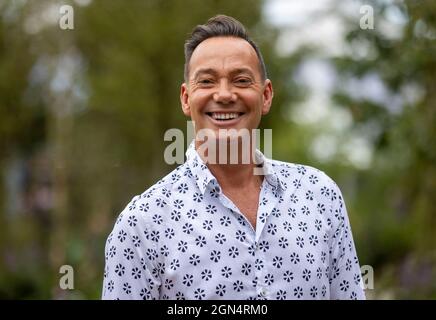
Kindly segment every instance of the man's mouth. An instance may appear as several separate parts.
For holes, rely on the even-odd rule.
[[[243,112],[230,112],[226,113],[220,112],[221,113],[213,112],[206,112],[206,114],[210,117],[215,120],[224,122],[226,121],[233,120],[238,118],[244,114]]]

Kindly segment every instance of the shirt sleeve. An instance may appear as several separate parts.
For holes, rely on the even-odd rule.
[[[333,181],[333,186],[331,190],[332,209],[333,219],[337,222],[332,231],[334,232],[331,238],[329,247],[330,255],[329,275],[330,291],[330,299],[366,299],[363,287],[363,283],[361,277],[361,272],[358,259],[356,252],[350,225],[346,207],[340,189]]]
[[[108,237],[105,248],[105,266],[102,295],[102,299],[112,299],[146,300],[159,299],[159,295],[160,281],[154,259],[157,257],[156,244],[149,240],[147,236],[149,230],[147,230],[148,226],[144,217],[144,213],[139,210],[139,205],[138,201],[145,201],[138,196],[133,199],[121,213],[118,218],[112,231]],[[140,205],[148,205],[143,203]]]

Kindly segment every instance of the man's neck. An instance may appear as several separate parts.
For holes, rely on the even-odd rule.
[[[216,157],[213,163],[207,160],[210,155],[206,154],[206,160],[200,152],[199,154],[211,172],[217,180],[222,189],[227,191],[240,190],[259,190],[263,180],[263,175],[255,175],[255,169],[257,165],[253,158],[255,153],[251,152],[248,158],[249,162],[245,164],[242,160],[242,149],[240,145],[238,147],[238,159],[237,163],[232,163],[230,153],[228,148],[226,160],[224,163],[220,163],[219,159],[219,151],[217,147]],[[200,145],[196,145],[197,150]]]
[[[251,189],[255,188],[256,189],[260,188],[261,184],[263,180],[263,176],[257,175],[254,174],[255,164],[228,164],[224,165],[218,164],[207,164],[208,168],[218,181],[222,189],[231,191],[232,190]]]

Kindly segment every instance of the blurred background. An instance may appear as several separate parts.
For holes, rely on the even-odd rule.
[[[436,299],[436,167],[435,128],[436,116],[436,2],[431,0],[319,0],[315,1],[293,0],[142,0],[117,1],[77,0],[0,0],[0,299],[100,299],[104,264],[104,244],[117,216],[134,195],[141,193],[174,168],[164,163],[164,132],[172,127],[186,131],[186,122],[179,105],[179,88],[183,78],[183,43],[193,27],[220,13],[232,15],[244,23],[262,50],[275,91],[273,109],[263,120],[262,127],[273,129],[273,155],[275,159],[314,166],[325,171],[338,183],[345,197],[361,265],[370,265],[374,271],[374,289],[365,291],[369,299]],[[74,269],[74,290],[62,290],[59,286],[61,265],[71,265]],[[66,4],[74,8],[74,30],[60,29],[60,7]],[[369,5],[374,14],[374,28],[360,28],[361,23],[368,11],[361,11],[363,5]]]

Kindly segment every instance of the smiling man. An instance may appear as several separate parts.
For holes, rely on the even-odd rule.
[[[251,141],[250,131],[256,129],[259,125],[262,115],[267,114],[271,106],[273,95],[271,81],[267,79],[264,64],[257,47],[244,38],[233,36],[220,36],[220,30],[226,28],[225,22],[230,31],[244,33],[243,27],[229,18],[222,17],[215,20],[217,35],[203,40],[201,36],[202,32],[207,33],[207,26],[196,35],[195,30],[193,38],[186,43],[186,61],[185,82],[181,87],[181,100],[183,112],[194,121],[197,138],[194,144],[197,150],[202,143],[199,133],[203,130],[207,133],[206,129],[213,130],[208,137],[209,144],[206,148],[208,159],[213,161],[205,161],[209,170],[216,179],[223,192],[238,208],[255,229],[260,186],[264,177],[253,174],[256,164],[255,159],[251,159],[250,164],[236,163],[231,163],[230,138],[225,130],[232,129],[247,133],[250,140],[249,148],[242,149],[242,137],[236,137],[239,146],[237,158],[242,160],[242,154],[246,153],[252,158],[252,149],[256,145],[255,141]],[[214,136],[218,139],[228,140],[229,150],[227,158],[223,163],[218,161],[220,143],[210,143]],[[211,156],[211,152],[217,156]]]
[[[249,144],[244,146],[245,133],[258,128],[262,116],[268,113],[272,103],[273,90],[258,46],[248,36],[242,24],[230,17],[219,15],[196,27],[185,45],[185,81],[181,86],[180,98],[184,114],[194,120],[196,137],[187,150],[187,161],[142,194],[134,197],[120,215],[106,243],[106,263],[102,298],[112,299],[364,299],[360,270],[345,205],[339,188],[327,175],[315,168],[267,159],[259,150],[253,152],[256,141],[248,134]],[[238,156],[236,164],[230,160],[232,143],[236,143]],[[241,161],[248,153],[248,161]],[[226,161],[210,161],[219,158]]]

